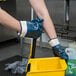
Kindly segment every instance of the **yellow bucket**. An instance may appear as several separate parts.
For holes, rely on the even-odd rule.
[[[59,57],[52,57],[50,58],[40,58],[30,59],[28,63],[27,69],[27,73],[26,76],[65,76],[65,71],[67,68],[67,67],[66,63],[64,59],[60,59]]]

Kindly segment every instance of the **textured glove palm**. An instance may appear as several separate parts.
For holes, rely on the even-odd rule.
[[[35,18],[37,19],[35,19],[31,21],[27,21],[27,25],[28,27],[27,31],[27,35],[31,36],[29,37],[37,38],[41,36],[42,30],[42,23],[43,19]]]
[[[22,29],[21,33],[21,37],[27,36],[33,38],[37,38],[41,36],[42,30],[42,25],[43,19],[37,18],[31,21],[20,21]]]
[[[65,51],[65,50],[61,48],[60,44],[57,45],[53,47],[52,48],[55,56],[59,56],[61,58],[66,60],[67,63],[68,57],[68,56]]]

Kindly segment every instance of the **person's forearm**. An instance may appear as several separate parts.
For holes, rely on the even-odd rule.
[[[48,35],[50,39],[48,42],[49,44],[52,48],[54,55],[61,58],[66,60],[67,63],[68,59],[68,56],[65,51],[66,50],[62,49],[59,41],[56,34],[54,26],[50,17],[47,9],[45,5],[44,0],[29,0],[36,13],[39,18],[43,18],[44,20],[43,25],[44,29]]]
[[[57,37],[54,26],[50,17],[47,9],[45,5],[44,0],[29,0],[30,3],[34,9],[36,13],[39,18],[43,18],[44,20],[43,25],[44,29],[49,37],[49,38],[53,39],[51,38],[56,38]]]
[[[0,24],[1,24],[14,30],[20,32],[21,30],[20,24],[18,20],[17,20],[6,12],[2,9],[0,7]]]

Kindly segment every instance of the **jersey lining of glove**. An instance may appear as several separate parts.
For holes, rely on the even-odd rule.
[[[60,44],[58,39],[53,39],[49,41],[49,44],[53,47],[59,44]]]
[[[24,37],[27,33],[27,25],[26,21],[20,21],[21,28],[21,32],[20,37]]]

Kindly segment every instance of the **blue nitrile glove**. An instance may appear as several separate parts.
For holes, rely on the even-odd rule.
[[[26,37],[24,36],[28,35],[32,38],[37,38],[41,36],[42,30],[42,25],[43,19],[37,18],[31,21],[20,21],[21,27],[21,32],[20,37]]]
[[[63,47],[61,47],[59,42],[57,38],[55,39],[53,39],[49,41],[49,43],[52,47],[53,52],[55,56],[62,58],[60,59],[65,59],[67,63],[68,59],[68,56],[65,51],[65,50],[61,48]]]

